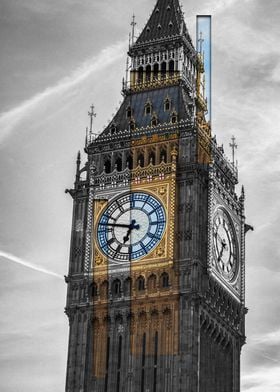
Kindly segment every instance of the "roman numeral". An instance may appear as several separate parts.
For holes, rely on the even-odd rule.
[[[121,212],[124,213],[124,209],[123,206],[118,202],[120,201],[116,201],[116,203],[118,206]]]
[[[147,254],[148,253],[144,244],[142,243],[144,242],[140,242],[140,245],[143,250],[144,250],[145,254]]]
[[[158,207],[152,210],[148,215],[151,215],[156,211],[162,207],[160,206],[158,206]]]
[[[112,238],[108,240],[108,245],[112,245],[110,244],[114,243],[115,239],[113,238]]]
[[[147,235],[149,238],[154,239],[160,240],[162,238],[158,236],[149,232],[148,231]]]
[[[114,220],[112,221],[116,222],[116,219],[111,216],[107,214],[104,214],[103,216],[110,220]],[[102,223],[100,224],[106,225],[106,223]]]
[[[115,257],[119,252],[120,254],[121,248],[122,250],[122,245],[118,245],[118,246],[115,252]]]
[[[158,225],[163,224],[166,222],[162,221],[155,221],[150,224],[152,225]]]

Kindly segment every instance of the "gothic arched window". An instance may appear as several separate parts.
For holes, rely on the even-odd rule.
[[[173,112],[171,116],[171,123],[174,124],[178,121],[177,120],[178,117],[176,112]]]
[[[138,291],[142,291],[145,290],[145,280],[143,276],[140,276],[137,280],[137,289]]]
[[[162,78],[165,78],[166,77],[166,73],[167,67],[166,62],[162,62],[161,66],[161,70]]]
[[[108,290],[109,286],[108,281],[105,281],[101,284],[100,289],[100,296],[102,299],[106,299],[108,295]]]
[[[113,281],[112,286],[112,295],[115,297],[120,297],[121,293],[121,281],[118,279],[117,279]]]
[[[125,296],[130,296],[131,292],[131,278],[127,278],[124,283],[124,292]]]
[[[91,294],[93,298],[96,298],[97,296],[97,285],[94,281],[94,283],[92,283],[91,288]]]
[[[146,81],[148,81],[148,83],[151,79],[151,67],[149,64],[146,68]]]
[[[142,153],[138,155],[138,160],[137,158],[138,166],[143,167],[144,167],[144,156]]]
[[[113,124],[110,129],[111,136],[112,135],[113,135],[117,132],[117,128],[115,124]]]
[[[105,173],[107,173],[107,174],[111,172],[111,161],[112,160],[108,159],[105,161],[104,168]]]
[[[144,71],[142,65],[140,68],[139,66],[138,73],[138,78],[137,82],[140,84],[143,83],[143,79]]]
[[[175,68],[175,65],[174,60],[170,60],[169,65],[169,72],[171,76],[173,76]]]
[[[155,274],[151,274],[153,275],[150,275],[148,279],[147,286],[149,291],[155,291],[156,289],[156,281],[157,279]]]
[[[147,102],[145,106],[145,115],[150,115],[152,112],[152,106],[150,102]]]
[[[171,101],[169,97],[167,97],[164,102],[164,111],[170,111],[171,107]]]
[[[115,162],[115,169],[120,172],[121,170],[122,172],[122,159],[120,156]]]
[[[127,168],[129,168],[131,171],[133,168],[133,159],[131,155],[127,158],[126,164]]]
[[[158,124],[158,120],[156,115],[153,115],[151,122],[151,126],[157,126]]]
[[[167,160],[167,154],[165,149],[161,149],[160,154],[161,162],[165,162],[166,164]]]
[[[159,70],[159,65],[160,64],[156,63],[154,65],[154,73],[153,75],[155,80],[159,79],[158,78]]]
[[[154,165],[155,163],[155,154],[152,150],[152,152],[150,152],[149,157],[149,164],[150,164]]]
[[[161,276],[161,286],[164,288],[168,288],[169,286],[169,277],[168,273],[163,273]]]
[[[134,131],[136,127],[135,122],[133,119],[130,121],[130,131]]]

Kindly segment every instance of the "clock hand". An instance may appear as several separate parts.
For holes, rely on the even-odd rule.
[[[219,241],[221,244],[224,249],[225,247],[225,250],[228,250],[228,245],[226,244],[226,240],[223,238],[217,233],[216,232],[216,236]]]
[[[115,227],[128,228],[128,230],[131,226],[131,223],[130,225],[126,224],[122,224],[112,223],[113,224],[107,223],[100,223],[100,225],[104,226]]]
[[[126,224],[110,223],[100,223],[101,226],[103,226],[116,227],[132,229],[137,229],[137,231],[140,227],[140,225],[135,223],[137,222],[134,220],[132,220],[131,224]]]
[[[225,239],[221,239],[221,238],[220,236],[222,248],[220,252],[218,257],[218,261],[220,261],[222,257],[224,250],[227,250],[227,245]]]
[[[140,226],[139,224],[136,224],[136,220],[132,220],[131,224],[129,228],[139,230]]]
[[[216,236],[218,240],[222,243],[224,242],[224,238],[223,240],[220,235],[219,236],[218,232],[216,232]]]
[[[127,233],[127,235],[123,237],[124,244],[126,244],[127,241],[128,243],[132,229],[130,228]]]
[[[140,226],[138,223],[136,226],[136,221],[134,220],[133,219],[130,225],[126,236],[123,237],[124,244],[129,241],[129,238],[131,233],[133,229],[139,230]]]
[[[224,249],[224,246],[223,246],[218,256],[218,261],[220,261],[222,257]]]

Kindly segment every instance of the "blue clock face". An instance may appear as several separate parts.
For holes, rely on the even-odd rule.
[[[97,240],[100,248],[105,255],[112,260],[119,262],[126,262],[136,260],[142,258],[153,250],[163,237],[166,225],[166,216],[164,208],[159,200],[147,193],[141,192],[130,192],[119,197],[110,203],[100,217],[97,227]]]

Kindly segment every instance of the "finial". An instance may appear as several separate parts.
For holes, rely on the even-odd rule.
[[[86,143],[87,145],[91,143],[98,135],[97,134],[93,132],[93,117],[94,119],[97,115],[94,110],[95,108],[96,107],[92,104],[90,107],[90,112],[89,110],[88,115],[90,118],[90,129],[86,128],[86,132],[87,134],[86,139]]]
[[[86,128],[86,134],[85,143],[85,147],[87,147],[89,143],[89,131],[87,126]]]
[[[125,84],[123,87],[128,87],[129,71],[129,57],[127,56],[126,66],[126,70],[125,81],[124,80]]]
[[[137,24],[135,21],[135,16],[133,13],[131,25],[132,27],[132,32],[131,39],[132,45],[134,44],[135,34],[135,27]]]
[[[80,169],[81,159],[81,155],[80,151],[78,151],[76,163],[76,182],[77,184],[80,179]]]
[[[90,118],[90,133],[92,133],[93,127],[93,117],[96,117],[96,113],[94,111],[95,108],[93,104],[90,107],[90,112],[89,110],[88,115]]]
[[[203,34],[204,33],[200,32],[200,38],[198,40],[199,50],[199,52],[202,56],[203,46],[204,41],[203,37]]]
[[[232,149],[232,163],[234,167],[235,165],[235,151],[238,147],[237,143],[236,145],[236,140],[235,136],[232,136],[231,141],[232,139],[232,143],[229,144],[229,145]]]

